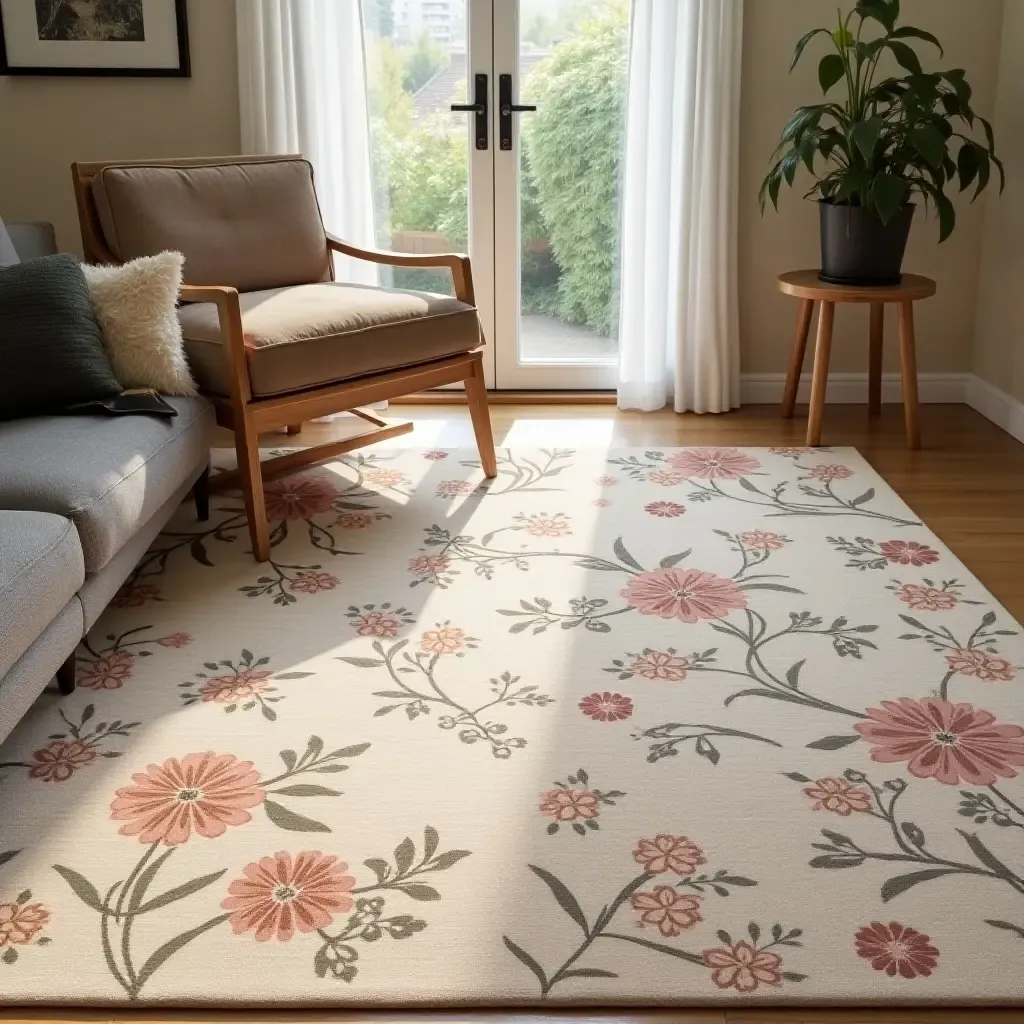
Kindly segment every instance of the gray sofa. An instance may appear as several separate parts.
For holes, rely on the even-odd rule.
[[[7,735],[54,676],[64,694],[74,689],[74,650],[190,490],[194,489],[198,516],[208,515],[208,460],[214,422],[213,406],[204,398],[168,398],[179,414],[173,419],[139,416],[66,415],[0,421],[0,742]]]

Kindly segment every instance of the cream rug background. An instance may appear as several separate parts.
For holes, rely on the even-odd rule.
[[[1019,964],[1024,936],[1024,709],[1020,628],[853,450],[683,449],[502,452],[502,475],[487,488],[469,452],[379,450],[267,486],[275,543],[270,564],[253,563],[239,500],[221,496],[207,525],[185,505],[90,637],[73,697],[45,696],[0,750],[0,1003],[278,1005],[866,1003],[1014,1003],[1024,998]]]

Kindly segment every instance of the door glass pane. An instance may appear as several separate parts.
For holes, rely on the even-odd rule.
[[[519,91],[522,102],[537,104],[537,112],[515,115],[521,118],[521,313],[519,348],[521,362],[603,362],[617,359],[617,336],[620,173],[624,143],[629,33],[629,0],[520,0]]]
[[[413,253],[468,251],[468,114],[450,112],[451,103],[465,102],[467,57],[467,0],[363,0],[363,10],[374,183],[377,241],[380,248]],[[451,274],[446,270],[382,268],[382,284],[452,294]]]

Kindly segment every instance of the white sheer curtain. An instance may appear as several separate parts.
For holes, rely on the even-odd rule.
[[[313,163],[319,200],[327,230],[358,245],[375,246],[370,141],[361,7],[360,0],[236,0],[242,144],[243,152],[257,154],[301,152]],[[335,261],[339,279],[368,284],[378,283],[376,265],[341,257]]]
[[[738,126],[742,32],[742,0],[634,0],[627,115],[620,320],[619,408],[657,410],[671,400],[676,411],[721,412],[739,406],[739,358],[737,280]]]

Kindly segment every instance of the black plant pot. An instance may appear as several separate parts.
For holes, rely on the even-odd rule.
[[[875,212],[865,207],[820,201],[821,267],[820,280],[833,284],[867,286],[898,285],[901,280],[901,268],[915,207],[909,203],[887,224],[883,224]]]

